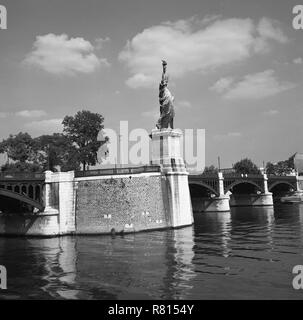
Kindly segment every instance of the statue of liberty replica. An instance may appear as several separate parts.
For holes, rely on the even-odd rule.
[[[175,114],[173,102],[174,102],[174,98],[168,88],[168,76],[166,72],[167,68],[167,62],[162,59],[162,67],[163,69],[161,81],[159,85],[159,94],[160,116],[156,124],[156,128],[153,129],[151,135],[152,143],[151,164],[160,164],[163,170],[170,172],[177,170],[179,172],[187,172],[184,164],[183,155],[181,155],[181,145],[182,131],[174,128],[174,118]]]
[[[160,129],[169,128],[173,129],[174,128],[173,123],[174,117],[175,115],[173,103],[174,99],[173,95],[172,95],[167,86],[168,86],[168,76],[166,73],[167,66],[167,62],[163,60],[162,61],[162,65],[163,69],[161,83],[160,81],[159,88],[159,93],[160,113],[160,117],[156,125],[157,128]]]
[[[184,161],[181,147],[183,134],[181,130],[175,129],[173,123],[175,114],[173,104],[174,98],[168,88],[168,75],[166,74],[167,62],[162,59],[162,66],[163,68],[162,77],[159,88],[160,117],[156,125],[156,128],[152,129],[151,136],[151,164],[160,166],[161,170],[161,188],[166,196],[165,201],[166,218],[169,225],[173,227],[191,225],[193,222],[192,208],[188,182],[188,173]]]

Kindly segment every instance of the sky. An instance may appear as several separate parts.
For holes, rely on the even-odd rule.
[[[122,1],[112,0],[0,0],[7,10],[8,28],[0,31],[0,140],[19,132],[27,132],[34,136],[62,131],[61,122],[65,115],[72,115],[83,109],[102,114],[105,119],[104,126],[118,131],[120,121],[128,121],[130,130],[141,127],[149,131],[154,128],[158,113],[158,84],[162,73],[161,58],[168,61],[169,87],[175,98],[176,117],[175,126],[179,128],[206,129],[206,165],[217,164],[217,156],[221,158],[221,167],[230,167],[238,160],[248,157],[261,167],[263,162],[284,160],[296,152],[303,152],[301,132],[303,91],[303,30],[295,30],[291,24],[294,17],[292,10],[297,1],[257,0],[253,1],[233,0],[191,0],[183,1],[163,0],[159,1],[129,0]]]

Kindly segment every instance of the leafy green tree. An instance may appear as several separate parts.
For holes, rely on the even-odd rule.
[[[7,163],[2,166],[1,169],[2,172],[10,173],[19,172],[42,172],[42,168],[38,163],[34,163],[24,162],[16,161],[18,162],[11,163]]]
[[[78,112],[77,112],[75,116],[66,116],[62,123],[64,127],[63,130],[65,134],[74,144],[76,148],[77,152],[77,158],[83,166],[83,171],[85,171],[87,165],[94,165],[98,162],[98,158],[97,154],[99,149],[102,145],[108,141],[108,138],[104,139],[104,141],[98,141],[98,135],[101,130],[105,128],[103,124],[104,120],[103,116],[97,113],[93,113],[89,111],[83,110]]]
[[[293,168],[291,168],[288,160],[284,161],[280,161],[275,165],[275,169],[276,175],[286,175],[290,174],[293,170]]]
[[[287,175],[293,172],[294,168],[294,164],[293,157],[290,157],[290,158],[284,161],[280,161],[275,164],[268,162],[266,165],[266,170],[267,174],[277,175],[284,176],[282,175]]]
[[[0,153],[7,153],[8,157],[11,161],[1,167],[1,171],[12,172],[41,172],[47,170],[56,171],[60,167],[60,171],[79,170],[80,166],[77,149],[73,144],[73,142],[64,135],[59,133],[55,133],[52,135],[43,135],[34,139],[28,134],[20,133],[16,135],[10,135],[8,139],[4,140],[0,145]]]
[[[34,139],[27,133],[20,132],[16,135],[11,135],[0,143],[0,153],[7,153],[8,159],[18,162],[24,163],[27,161],[33,161],[35,158],[35,150],[36,148]]]
[[[259,169],[250,159],[246,158],[239,161],[233,165],[233,169],[234,169],[236,173],[245,174],[259,174],[261,173]]]
[[[266,173],[270,175],[276,175],[276,169],[274,164],[270,162],[267,162],[266,166],[265,167]]]
[[[57,171],[57,167],[60,167],[60,171],[79,170],[80,166],[77,150],[72,141],[66,136],[57,132],[52,135],[43,135],[35,139],[36,144],[37,160],[42,166],[44,171],[46,170]]]
[[[209,166],[206,166],[204,169],[203,174],[214,174],[218,173],[218,168],[217,168],[213,165]]]

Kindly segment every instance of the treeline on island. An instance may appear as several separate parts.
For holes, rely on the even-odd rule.
[[[286,160],[277,162],[278,163],[267,162],[265,167],[264,172],[270,175],[277,175],[279,176],[288,175],[294,172],[294,156],[293,156]],[[229,171],[240,174],[261,174],[261,171],[255,163],[249,158],[245,158],[235,163]],[[213,174],[218,173],[219,169],[213,165],[209,166],[206,166],[204,170],[203,174]]]
[[[30,134],[21,132],[15,135],[11,134],[8,138],[3,140],[0,144],[0,154],[7,154],[7,162],[1,168],[1,172],[42,172],[48,170],[54,171],[86,170],[88,165],[96,165],[98,162],[98,150],[104,144],[108,142],[107,136],[101,141],[98,140],[99,133],[104,127],[103,123],[104,119],[102,115],[83,110],[78,112],[73,116],[65,116],[62,123],[63,127],[63,133],[54,133],[50,135],[44,135],[33,138]]]

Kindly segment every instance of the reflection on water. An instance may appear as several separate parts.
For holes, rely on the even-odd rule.
[[[206,213],[195,216],[195,226],[180,229],[142,233],[113,237],[108,236],[68,237],[45,239],[19,238],[0,238],[0,264],[6,265],[8,272],[8,290],[0,292],[0,298],[7,299],[129,299],[264,299],[272,298],[277,299],[284,298],[303,299],[303,293],[292,289],[292,269],[294,265],[303,264],[303,206],[293,205],[282,205],[274,208],[237,208],[228,213]]]

